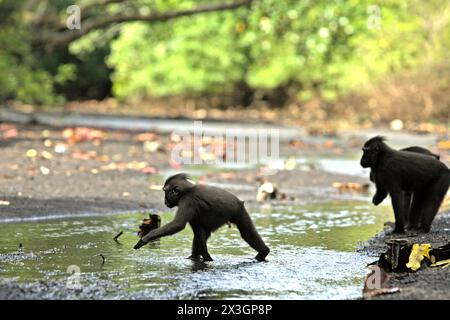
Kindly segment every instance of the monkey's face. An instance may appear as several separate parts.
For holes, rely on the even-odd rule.
[[[373,145],[375,146],[366,146],[362,147],[363,153],[360,163],[363,168],[373,167],[376,163],[378,158],[379,149],[377,145]]]
[[[172,208],[178,205],[179,200],[181,195],[179,187],[175,185],[174,186],[170,185],[168,185],[163,188],[163,190],[165,193],[165,204],[168,208]]]

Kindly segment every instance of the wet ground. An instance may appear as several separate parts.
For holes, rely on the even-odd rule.
[[[400,288],[400,292],[393,295],[382,295],[371,299],[434,299],[450,299],[450,271],[448,267],[446,268],[423,268],[414,273],[408,273],[404,272],[398,273],[391,273],[390,286]],[[379,257],[380,253],[386,252],[386,240],[397,238],[407,239],[413,243],[418,243],[423,244],[430,243],[433,249],[450,243],[450,215],[449,208],[445,206],[444,210],[448,213],[442,213],[437,216],[432,226],[431,232],[427,234],[419,234],[392,235],[390,227],[385,231],[379,233],[358,249],[358,251],[374,256]]]
[[[168,166],[171,154],[164,146],[171,143],[169,137],[162,135],[158,138],[161,148],[149,152],[133,133],[117,131],[107,133],[101,141],[88,141],[69,144],[57,128],[22,126],[14,138],[0,140],[3,156],[0,160],[0,215],[2,235],[0,239],[0,298],[17,299],[65,299],[69,298],[92,299],[118,298],[189,299],[254,299],[349,299],[361,297],[362,281],[366,273],[365,265],[376,259],[377,247],[372,241],[366,250],[356,250],[382,229],[385,221],[393,219],[389,205],[374,208],[370,203],[371,192],[341,191],[331,186],[335,182],[368,183],[368,173],[358,166],[359,148],[365,137],[340,139],[322,138],[301,141],[283,141],[281,145],[281,164],[290,157],[295,157],[295,168],[281,168],[267,178],[287,194],[286,199],[263,204],[257,203],[255,198],[261,167]],[[189,255],[192,235],[188,227],[181,233],[136,251],[131,248],[137,240],[135,233],[142,218],[150,212],[162,214],[163,224],[174,216],[164,208],[160,186],[168,174],[186,170],[200,183],[216,185],[237,194],[245,203],[263,237],[272,249],[267,263],[257,263],[252,259],[255,254],[240,238],[236,228],[223,228],[213,235],[209,243],[214,262],[206,264],[193,263],[185,258]],[[70,277],[69,266],[79,266],[80,278]],[[121,230],[125,231],[118,244],[111,238]],[[448,234],[438,221],[436,227],[445,239]],[[65,144],[65,152],[56,152],[58,144]],[[377,239],[380,249],[383,244],[383,233]],[[415,281],[409,274],[403,281]],[[104,265],[100,253],[106,258]]]

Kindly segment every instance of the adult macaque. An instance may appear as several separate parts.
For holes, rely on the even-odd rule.
[[[405,229],[411,229],[410,220],[409,222],[411,208],[412,198],[413,193],[411,192],[403,191],[403,199],[405,222]],[[405,148],[399,150],[404,151],[413,152],[430,156],[434,157],[439,160],[440,156],[431,152],[431,151],[425,148],[417,146],[413,146]],[[386,190],[377,190],[376,195],[373,199],[374,205],[377,205],[383,201],[387,196]],[[375,182],[374,180],[372,170],[370,173],[370,181]]]
[[[434,156],[417,153],[418,148],[423,152],[423,148],[417,147],[412,147],[407,150],[394,150],[384,143],[385,138],[378,136],[368,140],[364,145],[361,166],[365,168],[371,167],[371,179],[375,182],[377,190],[373,198],[373,204],[378,205],[390,194],[395,216],[395,233],[403,233],[407,222],[409,229],[422,232],[429,232],[433,220],[450,185],[450,170]]]
[[[191,258],[193,260],[200,260],[200,256],[205,261],[213,261],[207,250],[207,241],[213,231],[229,222],[236,224],[242,237],[252,248],[258,252],[255,258],[259,261],[264,261],[270,250],[266,245],[256,230],[254,225],[242,202],[235,196],[227,191],[214,187],[194,184],[189,181],[186,174],[181,173],[168,178],[165,183],[163,189],[165,193],[165,205],[170,208],[179,206],[174,220],[165,225],[160,228],[153,230],[146,235],[133,248],[138,249],[147,243],[159,238],[177,233],[184,229],[187,223],[189,223],[194,233]]]

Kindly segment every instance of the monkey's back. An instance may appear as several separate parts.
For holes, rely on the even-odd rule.
[[[240,214],[245,209],[242,201],[238,199],[235,195],[225,190],[216,187],[200,185],[198,185],[190,191],[190,204],[196,212],[194,216],[193,221],[215,230],[229,221],[236,215]]]
[[[435,158],[428,155],[405,151],[397,151],[393,157],[387,157],[383,159],[380,159],[387,171],[384,175],[389,178],[394,177],[399,180],[402,187],[406,190],[417,190],[425,187],[431,182],[435,180],[440,176],[448,173],[449,170],[445,164]]]

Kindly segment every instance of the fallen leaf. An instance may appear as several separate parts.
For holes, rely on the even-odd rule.
[[[157,137],[156,133],[152,132],[147,132],[149,133],[143,133],[136,135],[134,139],[141,142],[150,141],[155,140]]]
[[[438,142],[438,148],[442,150],[450,150],[450,140],[443,140]]]
[[[153,167],[149,166],[145,167],[139,170],[141,172],[147,174],[153,174],[157,173],[157,169]]]
[[[26,156],[30,158],[34,158],[36,157],[38,153],[37,150],[33,149],[29,149],[28,151],[27,149]]]
[[[17,137],[19,132],[16,128],[12,128],[8,130],[7,129],[4,133],[3,131],[3,138],[8,139]]]
[[[50,173],[50,169],[44,166],[40,166],[40,170],[43,175],[48,175]]]
[[[294,169],[295,169],[297,162],[296,164],[296,159],[293,157],[289,157],[284,164],[284,170],[286,170],[290,171]]]
[[[431,244],[420,244],[420,245],[416,243],[417,244],[413,244],[409,258],[409,262],[405,266],[411,269],[411,270],[416,271],[420,269],[422,260],[426,257],[426,258],[430,259],[430,257],[429,253],[431,248]]]
[[[53,156],[50,152],[46,151],[42,151],[41,154],[41,156],[45,159],[50,160],[54,157]]]
[[[76,128],[67,128],[63,130],[62,135],[68,140],[69,144],[73,144],[81,142],[97,140],[100,140],[104,138],[104,134],[103,131],[95,129],[84,127],[78,127]]]
[[[445,268],[449,266],[450,264],[450,259],[446,259],[448,260],[442,260],[434,263],[430,265],[431,267],[444,266],[441,268]]]
[[[45,147],[50,147],[54,144],[53,143],[51,140],[47,139],[43,141],[43,143]]]
[[[369,184],[364,184],[349,182],[343,182],[345,183],[339,182],[333,182],[332,185],[335,188],[340,190],[341,191],[348,191],[352,190],[359,191],[368,191],[369,189]]]
[[[143,147],[143,149],[144,151],[153,153],[153,152],[157,151],[160,145],[160,143],[156,141],[145,141]]]
[[[62,154],[60,153],[65,153],[67,150],[67,146],[64,144],[59,143],[55,145],[54,150],[57,153]]]

